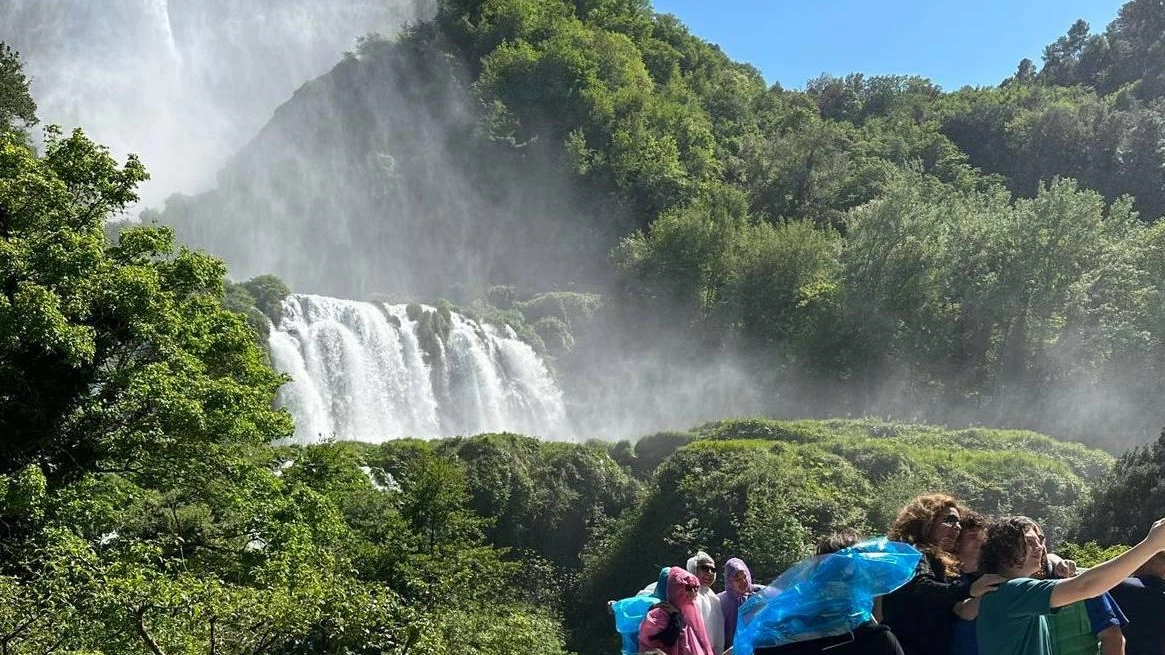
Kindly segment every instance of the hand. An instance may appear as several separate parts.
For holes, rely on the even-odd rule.
[[[609,614],[613,614],[613,607],[616,601],[612,600],[608,600],[607,603],[607,610]]]
[[[1047,556],[1048,562],[1053,566],[1053,576],[1060,579],[1075,577],[1079,571],[1075,560],[1064,559],[1050,552]]]
[[[1165,517],[1155,522],[1151,528],[1145,540],[1158,551],[1165,550]]]
[[[1006,581],[1006,578],[997,574],[987,574],[982,576],[971,585],[970,591],[971,597],[978,598],[986,594],[996,590],[999,585]]]

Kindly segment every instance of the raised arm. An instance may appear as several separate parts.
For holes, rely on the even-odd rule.
[[[1131,575],[1142,565],[1157,553],[1165,549],[1165,518],[1154,523],[1146,538],[1128,551],[1114,558],[1084,572],[1073,578],[1059,581],[1052,591],[1050,604],[1053,608],[1065,606],[1075,602],[1098,596],[1112,588]]]

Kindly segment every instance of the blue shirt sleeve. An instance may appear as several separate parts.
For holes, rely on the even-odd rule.
[[[1116,602],[1109,593],[1105,592],[1101,596],[1088,599],[1084,601],[1093,634],[1097,634],[1110,627],[1114,626],[1121,627],[1128,624],[1128,620],[1120,609]]]

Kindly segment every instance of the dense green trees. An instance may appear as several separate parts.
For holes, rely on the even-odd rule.
[[[465,463],[467,480],[474,510],[479,516],[490,517],[492,523],[484,529],[492,543],[547,560],[560,569],[572,571],[579,569],[582,549],[607,522],[635,505],[639,499],[637,486],[613,460],[601,444],[583,446],[557,443],[543,443],[531,438],[514,435],[487,435],[468,439],[453,439],[443,448]]]
[[[282,380],[267,367],[244,321],[219,305],[224,269],[219,261],[184,249],[175,254],[169,229],[147,226],[124,231],[116,244],[106,242],[104,218],[136,199],[134,188],[146,173],[133,157],[120,168],[104,150],[77,133],[65,138],[50,131],[43,156],[35,156],[15,135],[0,136],[0,234],[3,238],[0,277],[5,293],[0,306],[0,430],[6,435],[0,450],[0,473],[9,473],[30,465],[40,466],[51,479],[69,478],[91,470],[167,470],[173,462],[237,443],[263,443],[287,433],[290,423],[287,415],[269,409],[269,399]]]
[[[1081,523],[1080,534],[1082,540],[1094,540],[1106,545],[1135,543],[1143,537],[1146,524],[1150,525],[1165,503],[1165,431],[1156,442],[1135,448],[1122,455],[1108,474],[1098,482],[1087,511],[1088,520]]]
[[[1156,220],[1165,214],[1165,183],[1159,175],[1164,159],[1155,144],[1160,141],[1165,120],[1161,98],[1139,100],[1129,87],[1104,96],[1087,87],[1064,87],[1014,83],[996,88],[962,90],[940,100],[941,131],[969,155],[972,164],[1002,176],[1011,191],[1024,196],[1033,195],[1040,184],[1057,176],[1077,178],[1081,185],[1101,192],[1111,201],[1125,194],[1135,196],[1137,209],[1145,220]]]
[[[1106,473],[1112,459],[1097,450],[1056,441],[1027,431],[953,430],[871,421],[814,421],[784,422],[760,419],[739,419],[703,425],[689,433],[655,435],[640,442],[643,458],[656,463],[656,449],[670,454],[654,469],[644,500],[587,549],[578,595],[570,605],[572,644],[581,654],[602,653],[618,646],[602,601],[630,595],[652,580],[660,565],[682,565],[697,547],[707,550],[720,562],[736,555],[747,561],[757,581],[768,582],[790,564],[810,554],[816,539],[847,526],[866,534],[883,533],[900,507],[918,493],[940,488],[963,499],[976,510],[995,515],[1018,513],[1036,517],[1057,544],[1072,534],[1081,518],[1079,503],[1087,497],[1087,481]]]
[[[1040,82],[1064,86],[1087,85],[1104,95],[1131,84],[1137,95],[1146,100],[1165,96],[1165,69],[1160,56],[1165,45],[1165,16],[1159,3],[1152,0],[1132,0],[1121,7],[1117,17],[1103,33],[1090,34],[1090,26],[1080,19],[1069,29],[1068,33],[1046,48],[1044,54],[1045,65],[1038,75]]]
[[[306,86],[222,175],[222,189],[202,197],[172,199],[164,217],[204,244],[226,233],[232,254],[260,252],[268,269],[340,271],[372,290],[399,275],[400,291],[489,299],[472,309],[514,322],[569,375],[609,342],[586,333],[596,316],[629,326],[623,346],[637,351],[682,333],[688,359],[735,349],[748,355],[759,395],[777,399],[772,411],[812,415],[868,414],[1044,428],[1105,445],[1160,429],[1165,373],[1165,194],[1162,178],[1162,4],[1133,0],[1101,36],[1079,25],[999,87],[945,93],[915,76],[820,78],[801,91],[784,91],[638,0],[445,0],[435,19],[392,41],[370,38],[330,74]],[[1026,432],[956,431],[884,422],[732,420],[616,444],[550,444],[511,434],[364,445],[271,446],[291,425],[270,403],[281,379],[265,366],[257,335],[288,289],[274,276],[227,285],[221,261],[176,246],[169,229],[146,225],[107,235],[104,221],[131,203],[146,172],[133,157],[121,165],[82,135],[50,131],[39,154],[20,132],[37,119],[17,57],[0,50],[0,602],[0,653],[414,653],[600,652],[615,640],[603,601],[627,594],[698,547],[746,558],[762,581],[805,554],[814,539],[841,526],[879,533],[906,498],[925,490],[952,491],[983,512],[1031,514],[1055,537],[1129,541],[1160,508],[1162,442],[1126,454],[1110,472],[1107,455]],[[305,249],[271,252],[275,234]],[[1082,516],[1088,480],[1103,479]],[[538,267],[519,255],[542,253]]]
[[[1013,200],[1004,190],[961,190],[918,171],[892,175],[881,197],[845,214],[846,236],[801,222],[753,223],[721,202],[714,212],[699,206],[660,217],[650,235],[629,238],[621,251],[623,266],[639,280],[644,300],[688,304],[706,327],[711,324],[724,340],[752,349],[774,386],[797,398],[801,413],[868,412],[873,406],[895,413],[962,420],[989,413],[1003,424],[1046,428],[1114,446],[1120,435],[1151,432],[1160,415],[1142,411],[1161,390],[1160,326],[1144,320],[1155,315],[1160,292],[1153,271],[1161,257],[1156,232],[1137,221],[1127,201],[1106,206],[1101,197],[1064,180],[1040,189],[1035,198]],[[1091,412],[1105,401],[1112,412],[1092,418],[1076,413],[1079,398],[1090,389],[1107,389],[1106,398],[1090,398]],[[826,381],[837,392],[821,399],[811,381]]]
[[[603,646],[594,635],[612,635],[602,604],[659,564],[677,562],[698,545],[747,557],[763,580],[806,553],[814,538],[845,525],[878,532],[904,498],[925,488],[947,488],[987,511],[1022,511],[1041,518],[1057,536],[1071,528],[1085,477],[1103,472],[1107,459],[1098,453],[1029,434],[951,433],[885,424],[740,421],[707,425],[690,435],[656,435],[638,447],[550,444],[508,434],[465,439],[283,447],[266,445],[289,431],[288,419],[269,404],[280,379],[264,366],[256,335],[241,315],[224,310],[223,265],[203,254],[174,250],[167,229],[129,228],[109,242],[101,220],[129,200],[144,171],[132,159],[122,167],[80,133],[48,139],[43,156],[9,136],[0,160],[6,312],[2,313],[5,451],[0,487],[0,645],[8,653],[142,652],[147,653],[443,653],[564,652],[568,638],[584,653]],[[724,265],[691,282],[701,286],[699,311],[752,304],[833,311],[845,296],[834,283],[858,263],[869,301],[925,315],[907,296],[885,301],[869,255],[884,252],[877,269],[919,271],[912,262],[926,250],[893,248],[901,216],[925,226],[934,211],[903,188],[851,218],[848,243],[805,222],[774,225],[730,218],[703,233]],[[1002,219],[1046,220],[1038,238],[1085,245],[1098,229],[1151,246],[1115,261],[1160,267],[1159,230],[1142,228],[1127,213],[1102,219],[1100,199],[1059,184],[1035,200],[1011,205],[1001,196]],[[595,309],[594,297],[558,294],[509,301],[542,320],[577,321]],[[237,298],[271,307],[284,291],[278,281],[263,277],[235,288]],[[761,348],[798,339],[779,315],[724,318],[767,326]],[[1034,317],[1059,306],[1063,288],[1038,288],[1022,296]],[[1082,247],[1064,262],[1108,261]],[[685,230],[699,213],[676,212],[677,229]],[[864,259],[845,259],[870,238]],[[887,214],[883,206],[894,202],[913,210]]]
[[[282,450],[269,444],[291,433],[290,417],[271,405],[282,378],[266,365],[258,337],[243,315],[223,308],[232,302],[273,313],[286,289],[276,278],[260,277],[237,286],[225,298],[224,265],[206,254],[175,248],[169,228],[139,225],[108,235],[104,221],[136,199],[135,186],[147,176],[135,157],[120,165],[79,131],[67,137],[50,128],[39,155],[12,129],[0,136],[0,457],[0,652],[17,653],[423,653],[561,652],[563,635],[552,604],[537,604],[518,591],[521,570],[485,538],[487,519],[474,513],[462,465],[424,443],[396,442],[375,451],[344,445]],[[591,470],[566,456],[557,471]],[[596,493],[618,489],[596,480]]]
[[[641,354],[677,339],[692,360],[734,351],[746,354],[766,412],[784,415],[882,414],[966,423],[1019,424],[1103,445],[1155,435],[1165,415],[1152,400],[1161,391],[1162,334],[1156,317],[1158,240],[1129,217],[1151,225],[1165,212],[1165,98],[1156,90],[1163,11],[1159,2],[1130,1],[1102,35],[1080,23],[1047,49],[1041,69],[1029,60],[999,86],[946,92],[919,76],[822,76],[799,91],[767,86],[761,76],[642,2],[445,0],[434,18],[392,41],[371,38],[329,74],[305,87],[224,173],[220,190],[202,197],[172,199],[163,217],[194,243],[277,273],[302,290],[362,295],[382,291],[472,304],[496,285],[518,288],[523,298],[562,288],[605,295],[593,336],[588,323],[531,317],[525,335],[563,355],[555,364],[564,379],[605,378],[594,366],[612,346],[609,327],[630,333],[617,346]]]

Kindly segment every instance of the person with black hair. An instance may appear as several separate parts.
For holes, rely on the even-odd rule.
[[[1125,627],[1126,655],[1165,655],[1165,552],[1161,552],[1139,567],[1134,574],[1112,589],[1111,593],[1128,618],[1130,623]]]

